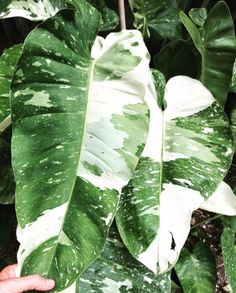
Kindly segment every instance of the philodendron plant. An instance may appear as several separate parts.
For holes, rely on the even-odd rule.
[[[0,60],[0,141],[3,152],[9,149],[10,140],[4,135],[12,124],[11,154],[1,158],[0,203],[5,204],[15,201],[18,224],[17,235],[19,243],[17,275],[39,274],[56,280],[56,286],[51,292],[169,292],[174,291],[170,273],[174,266],[184,292],[208,293],[215,291],[216,277],[214,259],[207,247],[201,242],[197,243],[192,253],[183,247],[190,231],[192,213],[199,208],[230,216],[236,216],[236,198],[231,188],[223,181],[231,165],[234,152],[234,141],[230,123],[235,124],[235,119],[228,120],[224,110],[229,88],[233,88],[232,70],[236,54],[234,26],[228,7],[223,1],[218,2],[208,15],[206,9],[192,10],[189,17],[177,7],[175,1],[128,1],[134,16],[134,26],[144,33],[134,28],[111,33],[118,23],[117,14],[104,1],[66,0],[15,0],[1,2],[1,18],[22,16],[33,21],[42,21],[27,36],[24,43],[5,51]],[[185,65],[183,70],[164,66],[164,55],[170,57],[175,47],[183,49],[196,61],[191,76],[183,75],[193,64]],[[167,38],[165,44],[155,57],[146,46],[143,38]],[[227,227],[222,242],[223,247],[229,246],[233,251],[232,224],[228,218],[224,221]],[[198,264],[197,269],[203,271],[198,280],[194,275],[190,260]],[[179,40],[185,35],[181,30],[181,21],[189,33],[187,41]],[[229,269],[227,272],[231,287],[235,286],[232,276],[236,269]],[[191,36],[195,47],[189,47]],[[156,68],[150,69],[150,61],[154,64]],[[226,253],[225,258],[230,267],[230,261]],[[12,154],[13,180],[10,159]],[[14,193],[14,179],[17,187]]]

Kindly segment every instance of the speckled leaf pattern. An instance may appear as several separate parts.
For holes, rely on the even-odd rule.
[[[216,276],[216,272],[214,256],[207,246],[201,242],[197,242],[194,247],[192,253],[189,252],[187,248],[183,248],[181,252],[180,257],[175,267],[175,270],[183,288],[184,293],[188,293],[192,292],[197,293],[215,293]]]
[[[112,227],[104,249],[100,257],[82,274],[79,282],[78,283],[78,293],[111,293],[130,292],[134,293],[138,292],[153,293],[171,293],[171,287],[170,274],[168,273],[156,276],[145,267],[133,258],[124,246],[115,227]]]
[[[135,20],[134,21],[134,26],[138,29],[142,30],[144,35],[149,35],[149,28],[150,28],[163,37],[174,39],[180,37],[181,33],[181,29],[178,12],[179,13],[175,0],[129,0],[129,3],[134,15]]]
[[[236,93],[236,61],[235,59],[234,63],[231,82],[230,88],[230,91]]]
[[[121,189],[130,179],[138,161],[138,157],[146,139],[148,127],[148,108],[145,103],[144,98],[148,82],[149,64],[149,56],[139,31],[126,31],[110,34],[106,39],[98,38],[93,46],[99,25],[100,16],[93,6],[81,2],[77,12],[66,10],[43,23],[28,36],[24,45],[24,49],[14,77],[12,102],[13,120],[13,164],[16,181],[16,207],[19,224],[18,231],[18,238],[21,244],[18,257],[22,275],[38,273],[55,279],[57,284],[55,292],[74,292],[76,277],[97,257],[104,245],[109,228],[117,208]]]
[[[20,56],[22,47],[21,45],[17,45],[13,47],[4,51],[4,52],[0,58],[0,133],[7,127],[5,126],[9,124],[3,121],[10,115],[10,99],[9,94],[10,90],[10,86],[12,79],[14,71],[15,66]]]
[[[0,14],[0,19],[2,18],[17,17],[23,17],[29,19],[33,21],[38,21],[47,19],[50,17],[54,16],[58,11],[66,7],[65,1],[66,2],[65,0],[12,0],[6,8]]]
[[[226,101],[231,79],[233,66],[236,54],[236,43],[233,20],[228,7],[224,1],[219,1],[209,13],[201,29],[198,29],[189,17],[182,12],[180,14],[180,18],[186,28],[191,36],[196,47],[199,51],[202,57],[202,66],[200,79],[205,86],[210,90],[218,102],[224,107]]]
[[[221,237],[221,244],[223,257],[225,270],[227,278],[232,289],[232,292],[236,292],[236,281],[235,277],[236,273],[236,256],[235,235],[235,230],[230,228],[231,227],[225,227],[223,233]]]
[[[158,105],[154,86],[152,85],[146,95],[146,99],[150,109],[150,127],[147,142],[134,175],[128,186],[124,188],[121,203],[116,218],[119,231],[124,242],[131,254],[155,273],[163,273],[174,265],[185,242],[189,232],[192,211],[201,206],[205,200],[211,196],[223,179],[231,163],[233,152],[233,142],[232,133],[226,116],[209,91],[197,80],[184,76],[177,76],[169,80],[166,86],[164,99],[166,104],[164,112]]]

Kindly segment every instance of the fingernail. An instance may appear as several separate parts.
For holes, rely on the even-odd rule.
[[[46,281],[46,285],[49,287],[54,287],[55,285],[55,281],[50,279],[47,279]]]

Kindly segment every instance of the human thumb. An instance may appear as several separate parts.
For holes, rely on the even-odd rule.
[[[0,281],[0,293],[20,293],[31,290],[43,291],[47,291],[52,289],[55,285],[55,281],[48,279],[46,279],[38,275],[30,275],[32,276],[27,276],[23,277],[10,279],[2,281]]]

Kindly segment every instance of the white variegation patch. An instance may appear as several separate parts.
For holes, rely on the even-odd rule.
[[[0,19],[14,17],[21,17],[34,21],[38,21],[45,20],[55,15],[59,10],[64,8],[66,7],[65,2],[66,1],[60,0],[53,1],[49,0],[13,0],[8,6],[1,14],[0,12]]]
[[[233,191],[229,186],[229,185],[224,182],[222,182],[218,187],[214,193],[210,196],[208,200],[203,203],[200,207],[202,209],[212,212],[230,216],[235,216],[236,214],[236,197]]]
[[[139,31],[124,31],[117,34],[111,34],[105,39],[97,38],[92,50],[92,54],[94,61],[94,70],[96,70],[96,61],[100,58],[106,55],[110,48],[116,44],[129,44],[136,41],[139,45],[134,48],[130,45],[124,46],[126,50],[130,50],[130,54],[136,56],[140,57],[140,63],[129,72],[125,73],[121,79],[104,80],[91,82],[90,95],[88,102],[88,112],[86,122],[86,132],[84,138],[85,142],[82,151],[81,160],[97,167],[103,171],[99,176],[92,174],[82,163],[79,166],[77,175],[82,177],[101,189],[109,188],[118,190],[120,192],[123,186],[127,184],[132,175],[133,170],[128,167],[128,163],[124,158],[119,151],[123,148],[125,141],[129,136],[129,129],[119,130],[117,125],[112,120],[115,115],[119,115],[123,116],[127,106],[144,105],[144,97],[149,80],[149,62],[148,53]],[[132,114],[136,114],[134,109]]]

